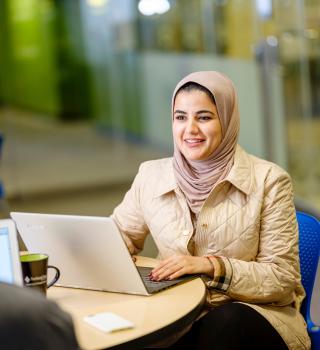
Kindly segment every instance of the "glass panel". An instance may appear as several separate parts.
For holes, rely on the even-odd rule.
[[[319,91],[320,87],[319,70],[320,44],[319,29],[320,5],[318,1],[283,1],[276,1],[276,22],[279,33],[279,39],[281,51],[281,61],[283,74],[284,102],[287,123],[288,139],[288,169],[293,179],[297,196],[319,209],[320,205],[320,189],[319,185],[320,175],[320,146],[319,137],[320,133],[319,112]]]

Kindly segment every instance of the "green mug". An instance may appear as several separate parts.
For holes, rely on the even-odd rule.
[[[56,267],[48,264],[48,255],[42,254],[27,253],[20,256],[24,286],[30,288],[37,290],[46,295],[47,288],[51,287],[55,283],[57,282],[60,276],[60,270]],[[55,275],[52,280],[48,284],[47,279],[47,269],[55,269]]]

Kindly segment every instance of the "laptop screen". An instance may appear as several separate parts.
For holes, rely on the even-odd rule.
[[[21,270],[19,258],[19,252],[17,244],[16,232],[9,220],[0,220],[0,282],[12,283],[17,284],[21,284],[22,281],[21,276]]]
[[[0,281],[10,283],[14,283],[13,262],[11,258],[11,250],[9,238],[9,231],[7,227],[1,227],[0,230]]]

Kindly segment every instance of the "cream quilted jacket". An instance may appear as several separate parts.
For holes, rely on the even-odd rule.
[[[304,294],[300,279],[298,248],[298,235],[291,181],[289,175],[276,165],[248,154],[239,145],[236,151],[234,165],[226,179],[214,188],[202,207],[194,229],[187,203],[174,178],[171,158],[146,162],[142,164],[131,188],[127,193],[123,201],[115,210],[112,217],[123,234],[131,253],[137,253],[142,249],[146,234],[151,233],[159,250],[159,258],[165,258],[172,254],[205,255],[216,256],[223,267],[220,271],[221,275],[213,280],[207,279],[207,302],[211,307],[230,301],[243,302],[257,310],[275,327],[290,349],[310,349],[310,343],[304,320],[299,311]],[[214,281],[223,279],[223,284]]]

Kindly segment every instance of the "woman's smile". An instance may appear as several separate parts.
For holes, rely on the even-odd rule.
[[[185,141],[188,145],[190,147],[196,147],[198,146],[206,140],[200,139],[185,139]]]

